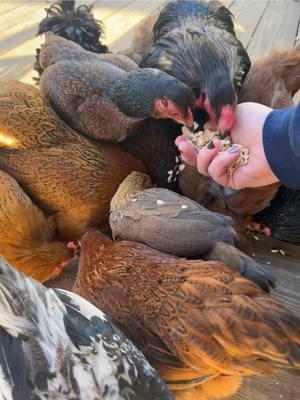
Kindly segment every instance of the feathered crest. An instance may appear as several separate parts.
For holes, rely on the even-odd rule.
[[[39,26],[38,35],[50,31],[56,34],[81,45],[86,50],[98,53],[103,53],[107,52],[107,47],[101,44],[100,39],[104,32],[104,28],[102,22],[95,19],[92,11],[93,5],[81,5],[75,10],[75,1],[69,0],[63,0],[50,6],[50,8],[46,9],[47,17],[41,21]]]

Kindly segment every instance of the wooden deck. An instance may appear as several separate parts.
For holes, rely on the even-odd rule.
[[[248,50],[253,61],[267,54],[273,49],[286,49],[292,47],[300,37],[299,17],[300,13],[300,4],[298,0],[224,0],[223,3],[229,7],[235,17],[236,29],[239,37]],[[50,5],[52,1],[12,1],[0,0],[0,24],[1,28],[0,47],[0,79],[16,79],[31,83],[33,74],[32,66],[35,50],[41,44],[43,39],[35,36],[39,22],[45,15],[44,9]],[[78,4],[94,4],[94,13],[96,17],[104,22],[106,29],[106,43],[115,51],[126,48],[130,42],[132,35],[132,28],[147,15],[162,5],[166,0],[104,0],[92,2],[88,0],[84,1],[80,0]]]
[[[236,28],[238,36],[246,47],[253,61],[267,54],[273,49],[286,49],[292,47],[300,38],[300,2],[296,0],[226,0],[222,2],[230,8],[235,17]],[[0,79],[16,79],[31,83],[33,74],[32,66],[35,50],[42,43],[42,38],[35,37],[39,21],[45,16],[44,8],[49,6],[52,2],[32,1],[0,1],[0,24],[1,28],[0,47]],[[300,247],[261,237],[257,240],[253,240],[256,260],[274,271],[277,277],[277,287],[274,291],[274,296],[300,316]],[[140,0],[106,1],[95,1],[94,12],[96,17],[102,20],[106,27],[106,43],[115,51],[126,48],[132,37],[132,28],[144,17],[164,3],[162,0]],[[263,379],[246,379],[246,383],[232,400],[300,400],[300,376],[292,373],[281,372],[272,377]],[[67,288],[71,287],[77,269],[73,267],[66,271],[54,286],[59,283]],[[271,252],[271,249],[282,249],[285,254]],[[91,4],[90,1],[79,1],[80,4]]]

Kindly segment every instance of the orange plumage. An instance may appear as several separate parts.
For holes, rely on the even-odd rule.
[[[123,151],[116,145],[95,143],[79,134],[70,128],[56,116],[35,87],[14,81],[5,81],[0,83],[0,138],[0,167],[16,179],[33,201],[55,215],[59,236],[67,241],[79,239],[88,227],[107,227],[110,202],[119,185],[129,173],[135,170],[144,171],[142,163]]]
[[[252,375],[262,376],[274,373],[278,367],[300,368],[300,320],[255,284],[221,262],[180,259],[152,249],[145,245],[127,241],[114,243],[99,232],[87,232],[82,241],[80,267],[74,290],[111,316],[114,320],[145,354],[174,392],[177,399],[213,399],[225,397],[236,391],[243,376]]]
[[[40,281],[45,281],[58,275],[66,264],[74,257],[74,251],[63,242],[55,239],[56,229],[55,221],[53,217],[46,217],[42,211],[34,204],[14,179],[4,172],[0,170],[0,253],[20,271]]]

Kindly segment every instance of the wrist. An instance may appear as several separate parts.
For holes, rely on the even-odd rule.
[[[266,159],[272,172],[282,183],[288,187],[297,189],[300,187],[294,183],[295,174],[300,174],[300,169],[299,160],[294,152],[289,139],[289,127],[295,108],[293,107],[284,109],[271,111],[266,118],[263,128],[263,146]]]

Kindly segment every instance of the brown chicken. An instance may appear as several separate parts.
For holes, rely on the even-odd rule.
[[[300,88],[300,44],[291,49],[284,51],[275,51],[266,57],[259,60],[252,66],[241,89],[239,101],[242,102],[248,101],[261,103],[276,109],[293,106],[293,97]],[[281,187],[269,207],[263,209],[254,219],[256,221],[253,225],[257,230],[271,234],[278,239],[298,244],[300,243],[300,191]]]
[[[82,241],[79,273],[75,283],[74,290],[108,314],[136,344],[144,353],[176,395],[176,399],[215,399],[225,397],[236,391],[243,376],[253,375],[262,376],[274,373],[277,368],[300,368],[300,320],[255,284],[221,262],[196,260],[190,261],[165,254],[138,243],[125,241],[115,243],[99,232],[87,232]]]
[[[239,102],[257,102],[276,109],[284,108],[293,105],[293,97],[300,88],[300,43],[290,50],[282,51],[274,51],[269,55],[255,62],[252,66],[243,84],[239,97]]]
[[[38,205],[55,214],[59,236],[66,241],[79,239],[86,229],[91,226],[103,227],[108,226],[110,201],[118,187],[125,177],[134,170],[145,171],[142,163],[123,151],[115,145],[101,144],[95,143],[75,132],[59,119],[43,100],[37,89],[32,86],[17,82],[9,81],[0,83],[0,141],[1,145],[0,154],[0,167],[16,179],[29,196]]]
[[[118,52],[125,55],[131,59],[137,64],[140,65],[142,61],[149,53],[153,44],[154,35],[153,34],[153,28],[158,17],[159,13],[157,12],[149,16],[148,16],[141,21],[134,27],[133,38],[129,48],[125,50]]]
[[[235,233],[231,226],[232,218],[211,212],[195,202],[166,189],[160,188],[151,188],[151,182],[149,176],[138,172],[133,172],[123,181],[111,202],[110,226],[115,237],[144,243],[154,248],[174,255],[191,257],[205,255],[219,240],[232,244],[234,243]]]
[[[55,240],[56,228],[54,217],[46,217],[43,213],[29,198],[14,179],[4,172],[0,170],[0,253],[20,271],[38,280],[43,282],[58,275],[64,267],[75,255],[74,251],[75,247],[72,243],[68,244]]]

